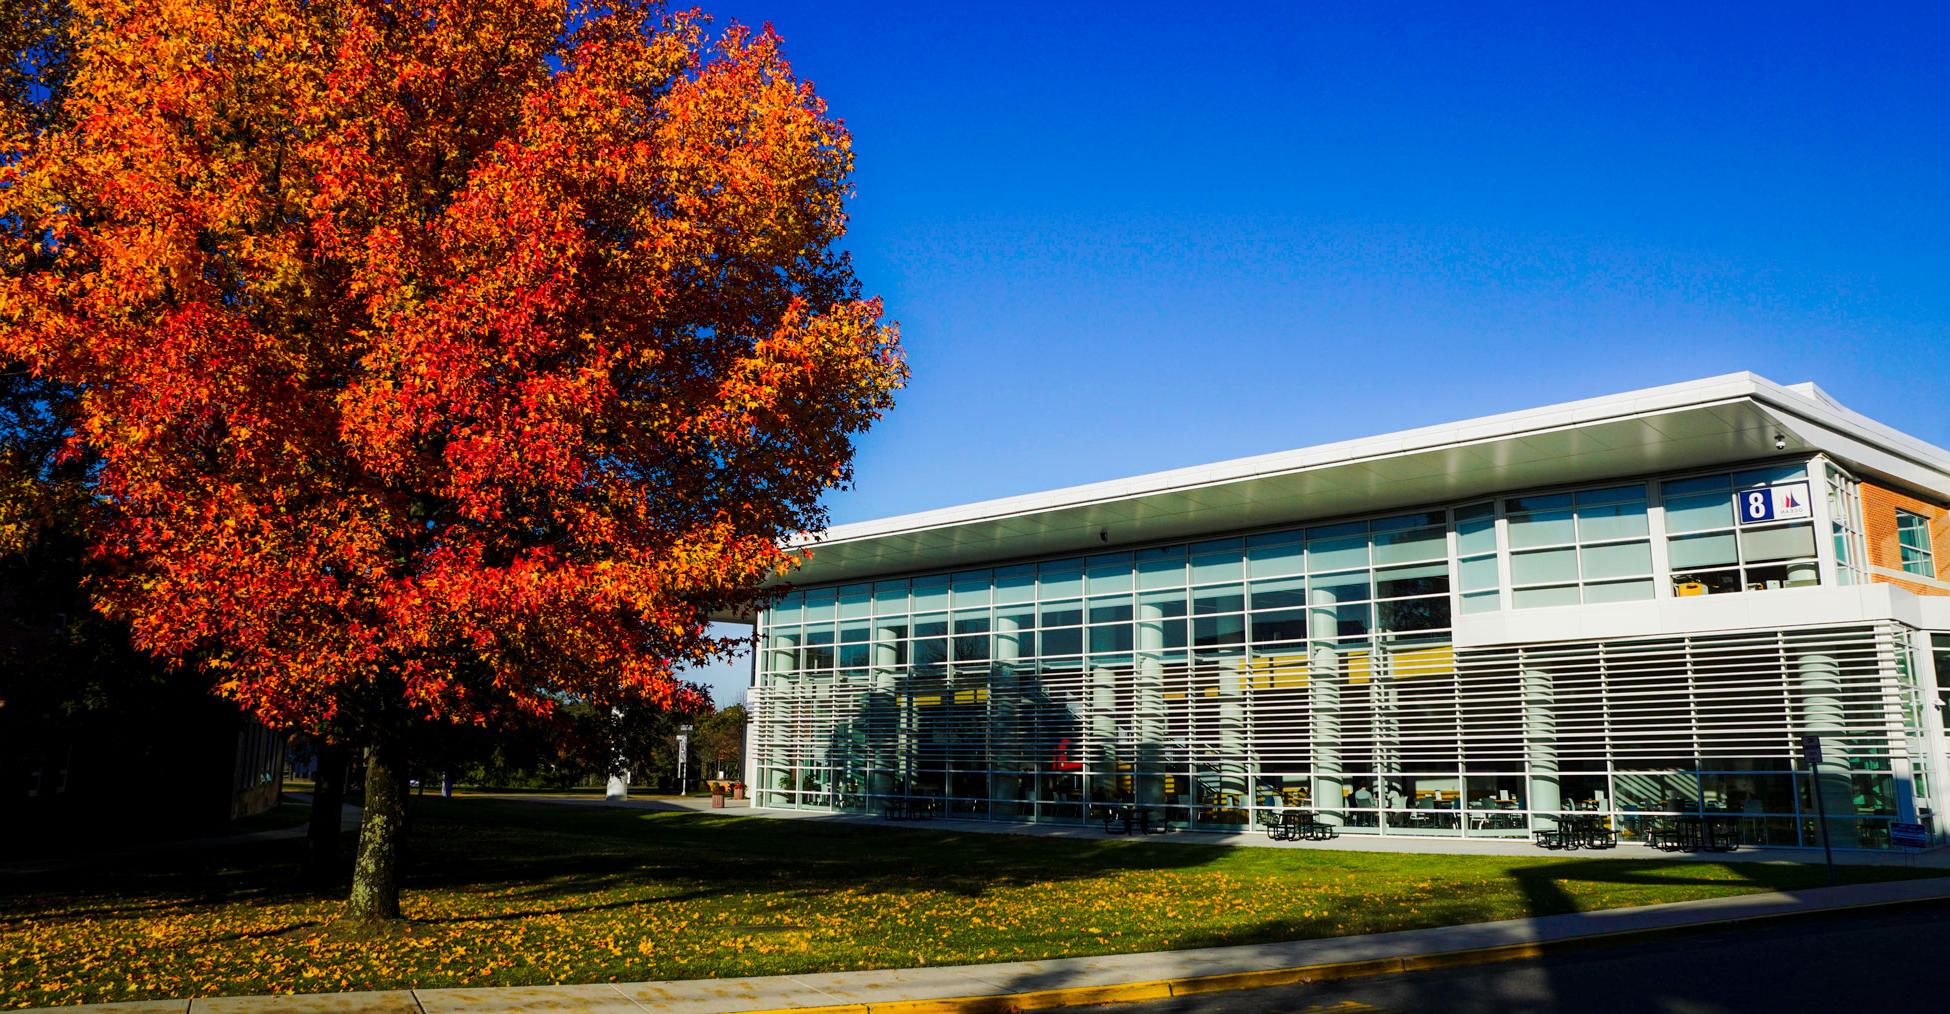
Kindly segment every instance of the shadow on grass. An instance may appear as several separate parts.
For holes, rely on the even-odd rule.
[[[404,882],[407,891],[441,894],[441,911],[414,921],[432,924],[499,922],[719,898],[738,904],[812,900],[838,892],[894,895],[940,891],[972,900],[1002,889],[1060,884],[1129,872],[1193,871],[1244,853],[1229,845],[1086,837],[1054,838],[806,819],[788,821],[746,815],[500,800],[416,798]],[[337,902],[343,893],[315,889],[303,879],[304,842],[290,839],[155,855],[111,868],[83,868],[0,882],[0,926],[189,913],[229,905]],[[1276,878],[1313,871],[1326,876],[1393,875],[1419,864],[1432,876],[1463,862],[1513,884],[1528,915],[1572,913],[1610,889],[1649,897],[1660,888],[1793,889],[1820,883],[1819,867],[1736,864],[1737,878],[1715,877],[1673,860],[1436,857],[1301,849],[1245,849],[1246,874]],[[1324,935],[1322,921],[1295,918],[1178,939],[1173,946],[1204,946]],[[1459,895],[1431,903],[1456,921],[1467,921],[1471,898]],[[1886,879],[1900,872],[1850,868],[1849,879]],[[312,919],[311,908],[272,936]]]
[[[447,889],[494,883],[524,885],[512,896],[535,902],[654,883],[698,885],[685,897],[761,893],[805,897],[831,892],[894,893],[925,889],[975,898],[998,888],[1093,878],[1117,871],[1197,868],[1221,858],[1229,851],[1219,846],[1161,845],[1139,841],[1057,840],[804,820],[786,822],[761,817],[627,808],[574,807],[504,800],[431,801],[419,823],[444,829],[429,842],[419,842],[408,888]],[[644,903],[672,900],[671,896],[643,897]]]

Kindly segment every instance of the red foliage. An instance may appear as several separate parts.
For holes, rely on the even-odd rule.
[[[819,495],[850,478],[851,441],[885,410],[905,374],[896,333],[838,252],[852,161],[849,136],[783,58],[777,38],[630,1],[591,13],[517,0],[424,3],[77,2],[73,79],[56,123],[5,123],[0,350],[81,391],[78,439],[102,461],[92,486],[111,519],[99,549],[119,565],[100,589],[101,606],[129,618],[140,647],[213,670],[223,691],[274,723],[310,728],[379,710],[475,721],[503,706],[543,712],[562,696],[691,705],[699,692],[671,674],[727,648],[707,635],[707,615],[751,603],[756,585],[791,569],[781,538],[824,524]]]

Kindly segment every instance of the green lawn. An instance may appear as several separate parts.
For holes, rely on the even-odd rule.
[[[298,887],[299,841],[157,858],[149,867],[0,877],[0,1007],[197,995],[683,978],[1008,960],[1344,935],[1818,885],[1820,867],[1634,859],[1634,849],[1609,859],[1444,857],[1219,847],[1139,840],[1079,841],[698,813],[664,813],[547,803],[416,797],[404,926],[372,936],[334,929],[338,899]],[[1900,869],[1853,868],[1850,880],[1910,876]]]

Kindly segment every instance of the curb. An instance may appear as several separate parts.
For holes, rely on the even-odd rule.
[[[1669,935],[1675,936],[1750,924],[1804,920],[1874,909],[1947,903],[1943,897],[1866,902],[1808,910],[1757,914],[1686,925],[1593,933],[1552,940],[1497,945],[1433,953],[1249,971],[1009,993],[927,999],[876,1001],[781,1008],[753,1008],[739,1014],[989,1014],[1156,1000],[1224,992],[1366,978],[1405,973],[1486,965]]]

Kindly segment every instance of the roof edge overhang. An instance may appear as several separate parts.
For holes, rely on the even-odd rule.
[[[1856,471],[1936,499],[1950,502],[1950,453],[1851,411],[1811,384],[1786,386],[1743,372],[1459,422],[833,527],[820,537],[793,542],[808,558],[791,583],[823,584],[1190,538],[1426,504],[1435,505],[1515,490],[1697,468],[1792,454],[1826,453]]]

